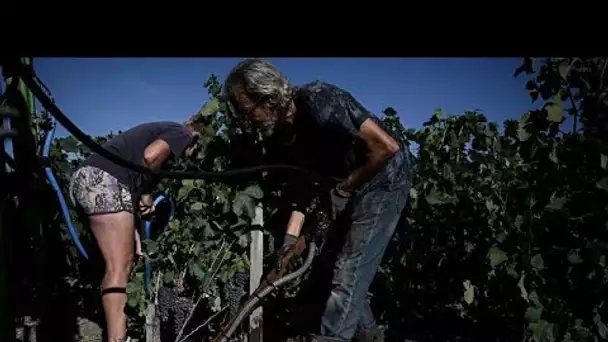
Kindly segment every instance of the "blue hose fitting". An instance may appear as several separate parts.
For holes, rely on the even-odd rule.
[[[164,200],[169,201],[171,210],[170,208],[169,220],[173,219],[175,209],[174,202],[170,199],[161,194],[156,197],[153,202],[153,205],[156,206]],[[145,268],[145,285],[148,292],[150,293],[151,289],[151,282],[152,274],[151,267],[148,261],[146,259]],[[151,236],[151,232],[152,222],[150,221],[144,221],[144,235],[142,239],[149,240]]]

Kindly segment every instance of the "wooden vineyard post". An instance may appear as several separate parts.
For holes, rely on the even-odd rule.
[[[250,258],[250,282],[249,286],[250,290],[251,295],[259,285],[263,272],[263,240],[264,238],[262,229],[251,231]],[[252,312],[249,318],[249,337],[248,342],[263,342],[262,323],[263,312],[261,306]],[[258,205],[255,210],[255,214],[253,224],[262,227],[263,225],[263,209],[261,205]]]
[[[156,314],[156,303],[154,302],[149,304],[146,314],[145,338],[145,342],[161,342],[160,335],[160,324],[158,316]]]

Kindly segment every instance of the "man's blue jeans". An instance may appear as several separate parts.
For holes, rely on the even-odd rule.
[[[384,169],[361,189],[353,198],[348,208],[338,220],[337,225],[346,225],[344,239],[333,267],[331,290],[322,315],[320,331],[322,337],[328,337],[332,340],[351,340],[357,331],[373,327],[376,323],[368,299],[367,292],[382,260],[385,251],[394,233],[408,199],[411,185],[411,160],[409,151],[403,150],[388,162]]]

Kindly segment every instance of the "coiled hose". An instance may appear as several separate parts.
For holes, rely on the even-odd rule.
[[[163,170],[155,171],[146,167],[125,159],[107,150],[97,143],[89,136],[82,131],[72,122],[67,117],[55,103],[48,96],[41,85],[41,81],[37,78],[31,66],[25,66],[18,60],[4,58],[0,60],[3,67],[9,68],[14,76],[22,80],[31,91],[45,109],[73,136],[94,152],[118,165],[139,173],[159,178],[180,179],[219,179],[230,178],[246,174],[264,171],[287,170],[298,172],[307,177],[308,179],[326,186],[330,183],[335,183],[341,181],[339,178],[326,176],[305,168],[297,166],[284,164],[276,165],[261,165],[218,172],[200,170],[195,172],[175,171],[167,171]]]

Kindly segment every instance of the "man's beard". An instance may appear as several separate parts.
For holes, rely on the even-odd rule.
[[[269,115],[271,116],[267,116],[265,120],[258,126],[258,128],[264,139],[265,138],[266,139],[274,135],[279,121],[278,117],[274,115]]]
[[[275,143],[286,144],[293,142],[295,130],[294,124],[285,120],[285,116],[276,111],[266,117],[262,122],[258,123],[257,128],[261,135],[262,139]]]
[[[276,116],[266,118],[258,127],[258,129],[261,134],[263,139],[274,143],[287,144],[292,143],[295,131],[293,124],[280,119]]]

